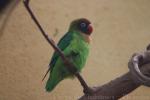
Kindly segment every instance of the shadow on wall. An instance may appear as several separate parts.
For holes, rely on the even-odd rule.
[[[0,3],[0,14],[2,11],[3,10],[8,6],[8,3],[9,5],[12,0],[1,0]]]
[[[19,4],[20,0],[0,0],[0,22],[1,20],[0,27],[0,38],[1,38],[3,34],[6,27],[6,25],[9,20],[9,18],[10,18],[12,13],[17,6]],[[4,15],[5,13],[5,17]]]

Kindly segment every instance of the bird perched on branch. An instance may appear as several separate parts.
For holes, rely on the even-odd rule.
[[[82,71],[81,70],[84,66],[86,62],[89,52],[89,46],[91,39],[91,37],[90,37],[93,30],[92,26],[90,21],[84,18],[80,18],[80,19],[75,20],[71,22],[68,32],[61,38],[57,45],[63,52],[66,57],[75,65],[78,72]],[[49,65],[50,76],[49,77],[46,84],[46,91],[51,92],[56,86],[59,82],[66,78],[71,77],[73,78],[73,74],[66,68],[64,63],[61,58],[57,52],[54,52],[53,56],[52,57],[51,61]]]

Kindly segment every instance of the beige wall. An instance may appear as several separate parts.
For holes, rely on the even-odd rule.
[[[94,32],[92,36],[93,40],[91,44],[91,49],[89,58],[85,68],[82,72],[82,74],[91,86],[101,85],[127,72],[128,70],[127,64],[130,57],[133,53],[141,51],[145,49],[146,45],[150,43],[150,0],[32,0],[31,5],[39,20],[48,34],[57,42],[63,34],[67,31],[69,23],[76,18],[85,17],[89,19],[93,22],[94,28]],[[0,100],[75,100],[83,94],[82,89],[77,79],[73,80],[68,79],[61,82],[52,93],[46,93],[44,88],[46,83],[41,81],[41,80],[46,70],[51,56],[53,52],[52,48],[49,45],[45,40],[29,16],[22,3],[21,2],[14,11],[11,16],[8,22],[4,31],[0,33]],[[124,99],[133,100],[150,100],[150,95],[149,97],[150,90],[149,88],[142,86],[130,94]],[[1,25],[3,21],[4,17],[0,19]]]

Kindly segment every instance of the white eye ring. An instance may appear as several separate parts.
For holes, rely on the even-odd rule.
[[[81,23],[80,26],[82,27],[86,27],[86,24],[85,23]]]

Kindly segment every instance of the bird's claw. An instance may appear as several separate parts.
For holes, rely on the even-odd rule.
[[[30,0],[23,0],[24,4],[27,5],[29,4]]]
[[[88,88],[83,90],[84,94],[88,95],[92,95],[99,90],[95,87],[91,88],[92,87],[88,87]]]
[[[56,44],[54,40],[50,40],[54,43],[52,44]]]

